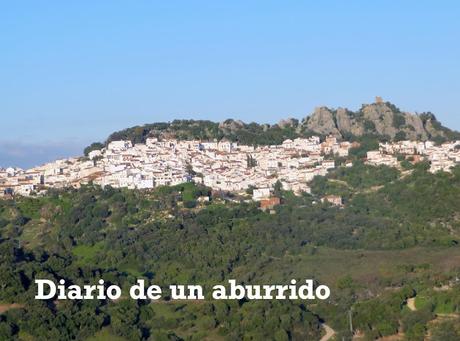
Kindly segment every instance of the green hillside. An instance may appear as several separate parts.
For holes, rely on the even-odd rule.
[[[78,190],[53,190],[43,197],[0,201],[0,272],[2,287],[0,299],[6,311],[0,315],[0,340],[101,340],[105,339],[136,340],[319,340],[323,332],[320,324],[323,320],[341,336],[349,338],[349,312],[353,311],[354,331],[362,333],[366,339],[395,334],[401,330],[413,340],[422,340],[428,330],[438,336],[439,313],[450,314],[455,318],[460,310],[460,286],[454,279],[460,275],[460,215],[460,167],[451,173],[428,174],[425,164],[402,172],[384,167],[377,168],[357,163],[351,168],[339,168],[323,178],[316,178],[312,184],[313,194],[297,197],[288,192],[282,192],[282,203],[273,214],[260,210],[255,203],[246,203],[242,197],[229,202],[216,196],[206,203],[198,203],[197,197],[212,194],[208,188],[187,184],[144,192],[133,190],[85,186]],[[125,297],[116,302],[101,300],[77,301],[35,301],[34,278],[65,279],[67,283],[95,283],[99,278],[127,289],[139,277],[166,288],[170,284],[199,283],[207,289],[231,279],[246,283],[270,284],[288,283],[293,277],[299,281],[312,278],[331,287],[331,299],[324,302],[280,301],[212,301],[209,296],[205,301],[134,301]],[[327,194],[342,194],[346,205],[342,208],[320,203],[319,198]],[[419,308],[415,313],[406,307],[406,300],[416,295]],[[448,286],[441,294],[433,295],[434,287]]]

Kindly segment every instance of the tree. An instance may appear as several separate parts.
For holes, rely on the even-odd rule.
[[[282,194],[282,184],[280,180],[277,180],[275,184],[274,185],[274,196],[281,198]]]
[[[104,148],[104,144],[103,144],[99,142],[95,142],[88,146],[84,149],[84,155],[87,156],[88,156],[90,152],[95,150],[99,150],[103,148]]]
[[[395,136],[395,141],[402,141],[407,139],[407,136],[405,132],[403,131],[398,131]]]

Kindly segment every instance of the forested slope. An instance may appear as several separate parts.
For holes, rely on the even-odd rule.
[[[312,184],[313,194],[297,197],[288,192],[282,192],[282,204],[271,214],[236,196],[232,203],[217,195],[208,203],[198,203],[197,198],[211,194],[209,189],[191,184],[160,188],[149,192],[88,186],[76,190],[50,191],[45,197],[0,201],[0,281],[2,285],[0,300],[4,305],[17,304],[0,316],[0,339],[43,340],[67,340],[117,336],[125,340],[228,339],[318,340],[323,332],[319,322],[324,319],[342,336],[349,337],[348,315],[351,308],[356,329],[370,337],[395,334],[401,327],[417,341],[429,330],[438,333],[429,323],[443,309],[454,315],[460,310],[459,290],[454,278],[460,275],[460,227],[458,209],[460,205],[460,168],[455,168],[452,173],[429,174],[424,163],[401,172],[385,167],[376,168],[357,163],[353,168],[339,168],[324,178],[316,178]],[[165,287],[170,284],[198,283],[208,288],[232,278],[245,283],[286,283],[292,278],[299,280],[312,278],[331,287],[331,300],[311,305],[300,301],[217,301],[189,302],[152,302],[123,299],[116,302],[102,301],[35,301],[34,278],[66,279],[67,283],[93,283],[100,278],[125,288],[142,278]],[[427,297],[436,285],[451,285],[442,298],[430,300],[420,312],[412,314],[405,307],[406,299],[423,292]],[[342,194],[345,200],[344,208],[321,203],[319,199],[325,194]]]

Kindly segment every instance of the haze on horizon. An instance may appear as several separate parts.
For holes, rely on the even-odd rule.
[[[0,112],[2,131],[0,135],[0,166],[29,167],[61,157],[81,154],[83,147],[94,141],[102,141],[113,131],[136,125],[183,118],[223,120],[228,118],[273,123],[287,117],[304,118],[317,106],[346,107],[356,111],[363,103],[371,103],[377,94],[408,112],[432,111],[445,126],[460,130],[457,99],[460,88],[459,3],[455,1],[433,2],[426,1],[384,2],[355,1],[351,3],[336,0],[325,3],[292,2],[288,5],[269,1],[219,3],[210,1],[188,2],[139,1],[126,3],[80,1],[75,3],[52,1],[44,3],[3,3],[0,7],[0,90],[2,94]]]

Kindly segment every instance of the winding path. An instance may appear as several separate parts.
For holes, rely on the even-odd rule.
[[[322,327],[325,329],[326,333],[320,340],[321,341],[327,341],[331,339],[335,334],[335,332],[331,327],[324,323],[322,323]]]

